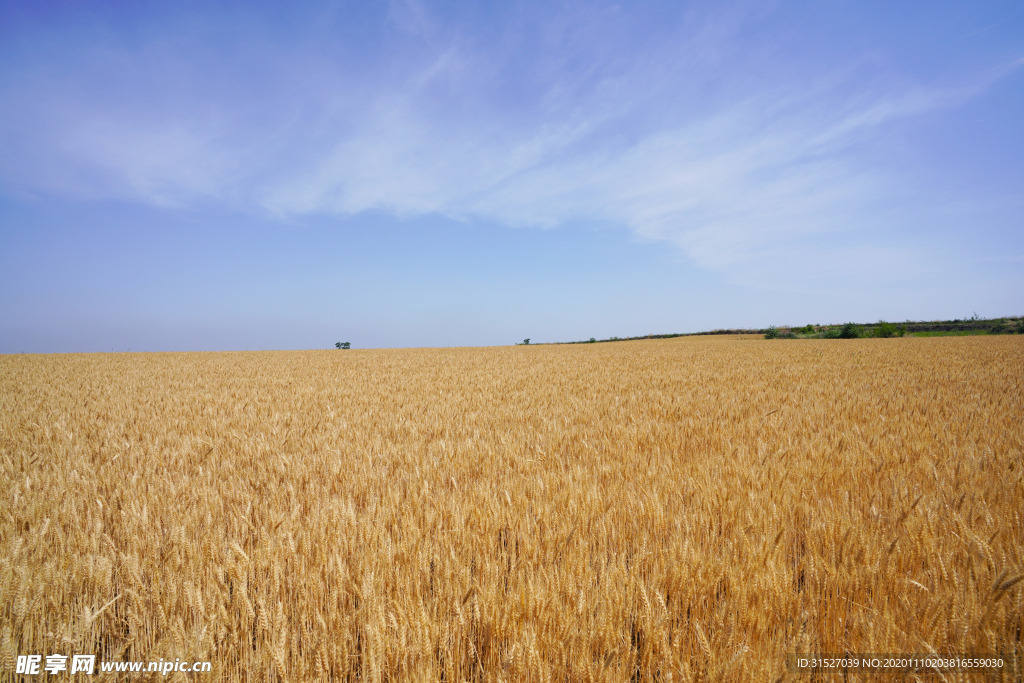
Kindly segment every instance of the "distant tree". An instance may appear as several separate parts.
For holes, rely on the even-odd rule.
[[[842,326],[838,336],[842,339],[853,339],[861,337],[862,335],[860,327],[850,321]]]
[[[891,338],[898,335],[899,329],[895,324],[880,320],[875,330],[875,336],[879,338]]]
[[[351,343],[349,342],[337,342],[335,345],[337,349],[346,349],[346,350],[351,348]]]
[[[779,332],[776,326],[771,326],[765,330],[764,335],[764,339],[775,339],[779,337]]]
[[[530,343],[530,338],[525,338],[522,344],[525,345],[529,345]]]
[[[596,338],[592,337],[589,339],[589,343],[596,343]]]

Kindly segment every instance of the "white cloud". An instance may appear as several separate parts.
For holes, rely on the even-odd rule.
[[[759,278],[767,256],[812,261],[813,241],[857,234],[865,214],[893,193],[895,180],[883,170],[860,166],[846,151],[859,137],[887,123],[961,103],[1022,64],[1021,59],[960,86],[885,86],[827,67],[811,82],[781,70],[774,81],[757,83],[729,64],[750,11],[688,17],[676,34],[626,56],[572,46],[567,36],[544,36],[551,53],[530,60],[540,81],[500,82],[511,70],[502,60],[525,59],[520,52],[489,51],[460,35],[443,35],[439,21],[417,0],[393,1],[387,20],[407,35],[431,37],[409,58],[384,65],[377,83],[347,77],[343,67],[296,60],[323,73],[284,73],[283,79],[247,85],[242,99],[209,95],[225,83],[203,81],[157,97],[133,94],[133,82],[120,88],[101,64],[90,73],[113,95],[113,102],[63,80],[43,83],[44,71],[0,82],[0,98],[17,104],[0,116],[0,134],[14,150],[0,164],[0,180],[9,188],[180,205],[212,200],[280,215],[386,210],[404,216],[435,212],[462,219],[482,218],[510,225],[552,227],[568,222],[599,221],[626,226],[642,238],[669,241],[698,265],[742,278]],[[590,41],[607,39],[608,26],[582,26]],[[708,83],[732,78],[738,85],[706,94]],[[201,67],[183,54],[183,72],[201,74]],[[139,57],[126,48],[112,59],[121,65]],[[524,90],[518,99],[503,88]],[[849,251],[862,248],[848,239]]]

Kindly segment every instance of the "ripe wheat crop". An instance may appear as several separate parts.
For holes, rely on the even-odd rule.
[[[18,654],[91,653],[104,660],[208,660],[214,671],[178,679],[222,681],[811,681],[786,669],[786,653],[1000,653],[1024,657],[1024,428],[1024,339],[1005,337],[785,342],[716,337],[585,345],[463,349],[0,356],[0,679],[11,680]],[[977,674],[946,674],[946,680],[977,680]]]

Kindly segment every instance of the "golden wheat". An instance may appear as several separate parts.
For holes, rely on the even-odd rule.
[[[699,338],[586,345],[464,349],[118,355],[0,356],[0,478],[7,507],[0,517],[0,677],[10,676],[16,654],[93,653],[100,660],[209,660],[214,669],[201,680],[366,681],[747,681],[810,680],[786,670],[787,652],[1004,653],[1021,661],[1024,618],[1023,339],[1012,337],[785,342],[738,338]]]

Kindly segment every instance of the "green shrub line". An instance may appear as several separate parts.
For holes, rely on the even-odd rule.
[[[954,330],[952,331],[926,331],[911,333],[909,336],[925,338],[930,337],[963,336],[973,336],[999,334],[1008,334],[1008,332],[994,332],[983,330]]]
[[[1024,317],[1019,316],[983,319],[976,315],[970,318],[936,321],[907,321],[898,324],[881,320],[876,323],[859,324],[850,322],[840,325],[833,324],[821,325],[809,324],[802,327],[782,326],[772,326],[760,329],[740,328],[684,333],[649,334],[641,336],[623,337],[614,336],[604,339],[589,338],[585,340],[553,343],[558,344],[574,344],[603,343],[652,339],[662,339],[691,336],[726,335],[763,335],[767,339],[842,339],[865,338],[888,338],[910,336],[954,336],[996,334],[1024,334]]]
[[[820,326],[808,325],[797,329],[769,327],[764,334],[764,339],[851,339],[871,337],[884,338],[901,337],[905,336],[907,329],[905,324],[900,326],[883,321],[871,326],[864,326],[849,322],[839,326]]]
[[[907,321],[898,325],[884,320],[871,324],[859,324],[848,322],[842,325],[809,325],[802,327],[772,326],[763,330],[764,339],[845,339],[868,338],[889,338],[909,336],[929,337],[934,336],[957,336],[1003,334],[1024,334],[1024,317],[1006,317],[990,319],[981,319],[976,315],[972,318],[961,320],[921,322],[922,321]]]

